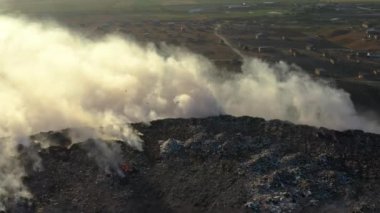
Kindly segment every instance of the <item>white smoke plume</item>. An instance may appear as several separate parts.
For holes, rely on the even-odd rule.
[[[52,24],[32,23],[23,19],[2,16],[0,22],[0,138],[6,138],[1,141],[0,158],[0,201],[7,197],[24,197],[28,194],[20,179],[24,174],[17,160],[16,144],[26,142],[29,135],[43,131],[58,130],[70,127],[89,128],[95,131],[81,132],[76,140],[94,137],[99,138],[124,140],[141,151],[142,143],[138,135],[125,124],[129,122],[147,122],[155,119],[171,117],[200,117],[223,114],[259,116],[269,119],[281,119],[299,123],[338,129],[359,129],[380,133],[380,129],[378,124],[359,115],[355,110],[349,96],[346,92],[332,88],[323,83],[314,81],[294,67],[281,63],[270,65],[257,59],[246,59],[242,68],[242,73],[223,78],[213,64],[205,58],[174,47],[161,46],[157,48],[153,45],[142,46],[131,40],[112,35],[95,41],[84,38]]]

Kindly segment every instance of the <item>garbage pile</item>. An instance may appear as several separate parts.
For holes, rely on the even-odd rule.
[[[347,131],[343,132],[294,124],[277,120],[267,121],[259,118],[243,117],[220,116],[200,119],[170,119],[154,121],[149,125],[141,123],[131,125],[142,134],[145,145],[143,153],[133,150],[124,144],[117,142],[121,148],[119,157],[121,161],[120,168],[125,176],[111,175],[100,168],[88,153],[88,141],[67,147],[55,146],[40,150],[44,171],[31,171],[25,181],[34,197],[32,207],[16,212],[380,212],[380,136],[359,131]]]

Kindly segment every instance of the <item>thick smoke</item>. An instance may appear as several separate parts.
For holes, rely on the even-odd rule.
[[[153,45],[142,46],[133,41],[115,36],[110,36],[98,41],[88,40],[59,27],[49,24],[31,23],[20,18],[0,17],[0,98],[1,102],[0,127],[1,148],[0,153],[0,201],[7,197],[24,197],[28,194],[22,183],[21,179],[24,174],[17,160],[17,144],[28,144],[28,135],[42,131],[57,130],[72,127],[92,130],[81,132],[75,140],[83,140],[87,138],[116,139],[125,141],[141,151],[142,143],[137,134],[125,124],[129,122],[147,122],[155,119],[171,117],[199,117],[223,114],[259,116],[269,119],[281,119],[299,123],[338,129],[360,129],[379,133],[380,129],[377,124],[359,115],[355,110],[349,96],[346,92],[332,88],[323,83],[314,81],[307,76],[300,73],[298,68],[281,63],[270,65],[257,59],[245,59],[242,73],[223,78],[213,64],[201,56],[176,48],[163,45],[158,48]],[[111,154],[104,152],[104,157]]]
[[[366,131],[380,133],[380,127],[377,121],[371,120],[358,114],[355,109],[348,93],[340,89],[336,89],[329,86],[327,82],[317,81],[313,80],[310,76],[303,74],[298,66],[290,66],[282,62],[272,65],[267,64],[255,59],[248,59],[242,67],[243,73],[217,86],[217,94],[218,100],[222,100],[222,105],[227,113],[235,115],[246,115],[263,117],[269,119],[278,119],[291,121],[295,123],[311,125],[319,127],[326,127],[339,130],[356,129],[361,129]]]

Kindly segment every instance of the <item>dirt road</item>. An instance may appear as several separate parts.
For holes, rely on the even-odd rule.
[[[236,48],[229,42],[227,38],[226,38],[219,32],[221,27],[223,26],[221,24],[217,24],[214,30],[215,37],[216,36],[222,41],[223,41],[224,44],[231,48],[231,50],[243,59],[247,58],[246,57],[240,50]]]

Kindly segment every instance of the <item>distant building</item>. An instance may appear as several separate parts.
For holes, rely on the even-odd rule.
[[[180,32],[185,32],[186,31],[186,27],[183,25],[181,25],[180,30]]]
[[[336,64],[336,60],[332,58],[331,59],[330,57],[329,62],[334,65]]]
[[[370,58],[380,58],[380,52],[369,52],[368,50],[367,55],[367,57]]]
[[[316,68],[314,72],[315,74],[315,75],[319,76],[326,73],[327,72],[326,69],[322,68]]]
[[[249,8],[250,6],[245,2],[244,2],[240,4],[228,5],[227,8],[230,9],[236,9]]]
[[[364,24],[363,22],[361,26],[366,29],[370,27],[370,24],[368,22],[364,22]]]
[[[371,28],[367,30],[366,33],[368,38],[371,39],[375,39],[377,40],[379,38],[380,34],[380,29],[376,28]]]
[[[312,44],[307,44],[305,48],[307,50],[311,51],[315,49],[315,46]]]
[[[299,52],[296,50],[292,48],[290,48],[289,51],[290,54],[295,57],[300,56]]]
[[[255,35],[256,40],[257,39],[260,39],[264,37],[264,33],[260,33],[262,32],[258,33]]]
[[[261,46],[263,47],[258,47],[258,52],[260,53],[264,53],[273,52],[274,48],[273,50],[273,47],[269,46]]]
[[[367,52],[359,51],[354,53],[356,54],[355,55],[358,57],[366,57],[367,56]]]

